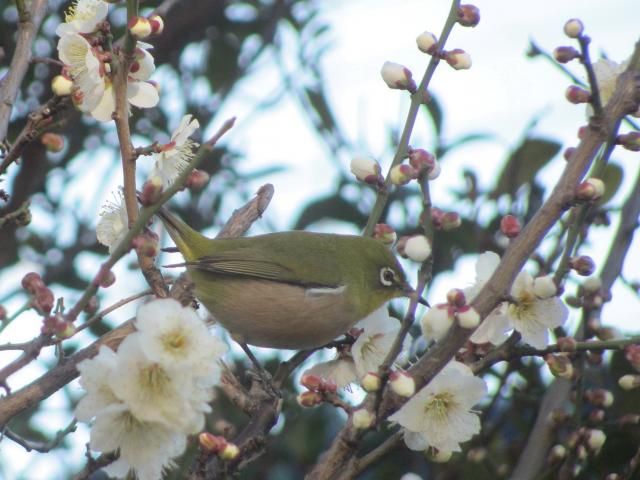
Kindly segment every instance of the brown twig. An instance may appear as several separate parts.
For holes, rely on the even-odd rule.
[[[22,1],[18,7],[19,15],[16,46],[9,69],[0,86],[0,143],[5,141],[12,109],[22,82],[25,76],[32,57],[32,43],[45,15],[47,4],[47,0],[32,0],[30,12]]]

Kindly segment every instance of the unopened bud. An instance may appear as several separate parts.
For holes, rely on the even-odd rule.
[[[519,221],[515,216],[511,215],[505,215],[500,222],[500,231],[508,238],[512,239],[518,236],[521,230],[521,225]]]
[[[441,163],[436,160],[433,167],[428,173],[428,179],[430,180],[434,180],[438,178],[440,176],[441,172],[441,168],[440,164]]]
[[[363,376],[360,382],[360,384],[365,391],[369,392],[378,391],[381,386],[381,381],[380,377],[377,373],[373,372],[369,372]]]
[[[582,286],[585,292],[590,293],[599,293],[602,287],[602,282],[600,278],[596,276],[592,276],[587,278],[583,281]]]
[[[331,379],[323,379],[323,380],[320,386],[320,392],[324,393],[335,394],[337,391],[337,385],[335,381]]]
[[[240,449],[236,444],[228,442],[226,446],[217,454],[222,460],[229,461],[236,459],[240,453]]]
[[[596,453],[600,451],[606,440],[606,434],[601,430],[596,429],[592,429],[588,431],[587,444],[589,446],[590,450]]]
[[[463,290],[455,288],[447,291],[447,302],[451,305],[457,307],[461,307],[465,305],[467,301]]]
[[[151,30],[154,35],[159,35],[163,32],[164,28],[164,22],[161,16],[157,15],[151,15],[148,19],[151,26]]]
[[[619,418],[618,423],[622,426],[629,426],[636,425],[640,424],[640,415],[638,414],[625,414]]]
[[[297,401],[300,406],[307,408],[313,407],[318,405],[322,403],[323,399],[322,395],[318,392],[310,391],[305,391],[297,396]]]
[[[402,397],[411,397],[415,392],[415,381],[411,375],[407,372],[403,371],[392,371],[389,378],[391,388],[393,392]]]
[[[578,50],[573,47],[569,46],[561,46],[555,48],[553,52],[553,56],[556,61],[563,64],[567,63],[572,60],[580,58],[580,54]]]
[[[405,164],[401,164],[393,167],[390,172],[390,180],[392,184],[397,185],[404,185],[417,178],[419,172],[410,165]]]
[[[67,339],[73,336],[76,332],[75,325],[71,322],[65,321],[57,323],[55,330],[55,335],[59,340]]]
[[[452,455],[452,451],[443,450],[439,450],[434,448],[429,448],[425,453],[429,460],[435,463],[446,463],[451,459]]]
[[[566,161],[570,161],[576,151],[576,148],[574,147],[569,147],[565,149],[563,153],[564,158]]]
[[[476,328],[479,324],[481,319],[479,314],[472,306],[466,305],[467,306],[460,307],[456,313],[456,317],[460,326],[463,328],[470,329]]]
[[[21,284],[24,289],[31,293],[35,293],[38,289],[46,287],[39,274],[35,272],[28,272],[22,279]]]
[[[141,17],[133,17],[128,23],[128,28],[131,35],[138,39],[142,39],[148,37],[152,32],[152,27],[150,22],[147,18]]]
[[[40,138],[41,143],[45,146],[46,150],[53,153],[57,153],[63,150],[64,146],[64,137],[58,134],[47,132]]]
[[[110,270],[104,273],[105,274],[100,275],[99,282],[100,287],[105,288],[107,288],[114,284],[116,279],[115,274]]]
[[[140,234],[133,238],[132,243],[133,247],[139,255],[154,258],[158,255],[159,251],[158,238],[154,233],[148,232]]]
[[[300,380],[300,384],[309,390],[315,392],[319,391],[323,383],[323,379],[319,376],[314,374],[303,374]]]
[[[397,63],[386,61],[381,68],[381,76],[389,88],[394,89],[407,90],[414,94],[417,88],[415,81],[413,80],[411,71],[402,65]]]
[[[462,220],[460,216],[457,212],[445,212],[441,219],[441,226],[442,230],[446,231],[450,231],[455,229],[461,226]]]
[[[640,371],[640,345],[628,345],[625,349],[625,357],[627,360],[635,370]]]
[[[404,258],[408,258],[416,262],[423,262],[430,257],[432,252],[430,243],[427,237],[423,235],[415,235],[408,237],[401,237],[396,248],[399,254]]]
[[[420,173],[426,172],[430,172],[434,167],[436,163],[435,157],[429,152],[423,149],[412,149],[409,153],[409,164],[414,168]]]
[[[564,33],[570,38],[578,38],[583,33],[584,27],[582,22],[578,19],[573,18],[567,21],[564,26]]]
[[[618,135],[616,139],[616,143],[620,145],[624,148],[630,151],[636,152],[640,151],[640,132],[635,131],[624,134]]]
[[[631,390],[640,387],[640,375],[627,374],[619,378],[618,383],[621,388],[625,390]]]
[[[141,204],[145,206],[149,206],[157,203],[163,191],[163,184],[162,180],[159,176],[155,175],[150,178],[143,184],[139,199]]]
[[[565,96],[568,101],[573,104],[580,104],[587,103],[591,101],[591,96],[590,92],[576,85],[572,85],[567,88],[565,92]]]
[[[437,38],[432,32],[425,31],[416,38],[416,42],[419,50],[430,55],[432,55],[438,51],[438,45]]]
[[[577,347],[577,341],[572,337],[561,337],[557,339],[557,343],[558,347],[561,352],[572,352],[576,351]]]
[[[49,314],[53,308],[55,300],[53,293],[50,289],[46,287],[41,287],[43,288],[38,288],[34,294],[33,300],[33,304],[37,311],[42,314]]]
[[[422,333],[429,340],[433,340],[437,341],[443,338],[447,333],[453,324],[454,318],[452,313],[448,304],[439,304],[429,309],[426,314],[422,317],[421,321]]]
[[[588,256],[583,255],[581,256],[571,257],[569,260],[569,267],[575,270],[578,275],[584,276],[588,276],[592,274],[595,270],[595,263],[592,258]]]
[[[57,327],[60,322],[65,322],[61,315],[51,315],[47,316],[43,319],[40,331],[42,335],[54,335]]]
[[[380,241],[385,245],[390,246],[394,244],[397,239],[397,235],[395,231],[392,227],[387,224],[376,224],[374,228],[374,233],[373,238]]]
[[[588,419],[590,424],[596,424],[600,423],[604,420],[606,416],[606,412],[602,409],[593,409],[589,414]]]
[[[595,178],[588,178],[588,179],[580,183],[576,189],[575,196],[576,200],[581,201],[593,201],[597,200],[602,197],[605,192],[605,186],[601,179]]]
[[[557,287],[552,276],[550,275],[546,275],[534,279],[533,287],[534,293],[538,298],[543,299],[547,299],[552,297],[556,295],[557,291]]]
[[[556,444],[550,449],[549,454],[546,461],[550,464],[556,464],[563,460],[566,456],[567,452],[567,448],[560,444]]]
[[[484,447],[476,447],[470,449],[467,453],[467,458],[470,462],[475,463],[480,463],[484,461],[487,457],[488,453],[487,449]]]
[[[381,169],[379,164],[373,160],[365,157],[356,157],[351,160],[350,167],[350,171],[355,175],[357,179],[368,184],[380,186],[384,183],[384,181],[381,175]]]
[[[210,180],[210,176],[206,171],[195,169],[190,172],[185,181],[185,187],[189,189],[194,192],[198,192],[203,190]]]
[[[614,398],[613,394],[609,391],[605,389],[592,389],[585,391],[584,396],[586,401],[597,407],[606,408],[610,407],[614,403]]]
[[[98,310],[99,306],[99,302],[98,297],[94,295],[94,296],[90,297],[90,298],[87,303],[83,309],[84,312],[90,315],[94,315]]]
[[[216,454],[224,450],[227,445],[227,440],[223,437],[214,435],[208,432],[201,432],[198,437],[199,444],[201,449],[209,453]]]
[[[57,75],[52,79],[51,86],[52,92],[57,96],[68,96],[72,94],[73,90],[73,81],[69,78],[63,75]]]
[[[552,427],[558,427],[566,423],[570,419],[570,415],[564,410],[559,408],[551,411],[548,416],[548,421]]]
[[[461,49],[455,49],[444,53],[444,59],[450,66],[456,70],[470,69],[472,65],[472,59],[468,53]]]
[[[571,379],[573,377],[574,371],[571,361],[567,356],[563,355],[554,355],[550,354],[545,357],[545,360],[552,374],[556,377],[567,379]]]
[[[620,480],[624,477],[621,477],[621,475],[617,473],[608,473],[604,478],[604,480]]]
[[[356,430],[367,429],[371,427],[375,423],[375,418],[374,414],[370,412],[365,408],[360,408],[362,409],[355,410],[352,415],[352,420],[353,426]]]
[[[464,4],[459,6],[457,11],[458,15],[458,23],[463,26],[468,27],[475,27],[479,23],[480,19],[480,14],[479,10],[476,6],[469,4]]]

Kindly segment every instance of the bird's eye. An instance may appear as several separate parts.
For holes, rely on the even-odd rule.
[[[380,280],[381,284],[385,286],[389,286],[393,285],[396,277],[396,275],[392,268],[387,267],[383,267],[380,271]]]

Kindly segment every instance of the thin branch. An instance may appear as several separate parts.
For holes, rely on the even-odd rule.
[[[3,435],[25,448],[26,452],[35,451],[42,453],[47,453],[60,445],[66,435],[75,431],[77,427],[77,420],[73,419],[69,425],[55,434],[54,438],[46,442],[38,442],[25,439],[12,431],[8,428],[4,428]]]

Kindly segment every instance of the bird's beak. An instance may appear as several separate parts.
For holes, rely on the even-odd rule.
[[[415,300],[419,303],[428,307],[430,307],[429,303],[414,290],[412,286],[407,283],[403,288],[403,290],[406,296],[413,300]]]

